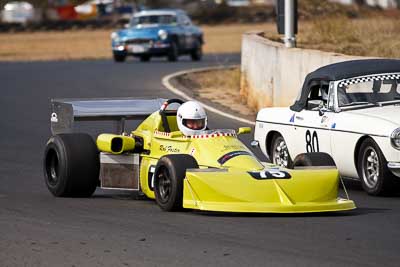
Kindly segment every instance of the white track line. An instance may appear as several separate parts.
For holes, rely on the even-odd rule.
[[[190,101],[191,100],[195,100],[195,99],[187,95],[187,94],[176,88],[171,84],[170,80],[178,76],[184,75],[186,74],[198,72],[202,72],[212,70],[227,69],[236,67],[238,65],[231,65],[233,66],[221,67],[222,66],[214,67],[210,67],[193,69],[176,72],[163,77],[162,82],[163,85],[169,90],[175,94],[186,100]],[[203,103],[199,101],[203,106],[206,109],[212,112],[217,114],[228,118],[234,120],[244,123],[252,125],[255,125],[255,122],[251,121],[247,119],[238,117],[222,111]]]

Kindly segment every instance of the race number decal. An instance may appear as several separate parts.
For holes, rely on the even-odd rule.
[[[151,191],[154,191],[154,179],[155,165],[151,165],[149,168],[148,175],[148,186]]]
[[[311,134],[310,130],[307,130],[306,133],[305,137],[306,143],[306,149],[307,153],[314,152],[319,152],[319,144],[317,132],[315,131]]]
[[[258,180],[277,179],[290,179],[291,177],[291,176],[288,172],[277,169],[270,169],[268,170],[258,171],[248,172],[252,177]]]

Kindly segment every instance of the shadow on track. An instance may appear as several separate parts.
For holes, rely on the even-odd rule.
[[[390,209],[364,208],[356,208],[358,209],[347,211],[328,212],[310,213],[295,213],[291,214],[277,213],[247,213],[225,212],[218,212],[196,211],[194,209],[193,213],[206,216],[217,217],[238,217],[242,218],[247,217],[260,217],[264,218],[268,217],[273,218],[291,218],[289,217],[297,218],[301,218],[324,217],[339,217],[356,216],[369,214],[376,213],[383,213],[392,210]]]

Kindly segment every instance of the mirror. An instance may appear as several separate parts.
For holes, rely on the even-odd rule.
[[[251,128],[249,127],[240,127],[237,132],[237,135],[244,134],[252,133],[251,132]]]
[[[318,111],[319,112],[319,116],[323,116],[325,113],[325,111],[326,113],[329,109],[325,107],[321,107]]]
[[[254,148],[259,147],[259,141],[255,140],[253,140],[250,145],[252,145],[250,146]]]

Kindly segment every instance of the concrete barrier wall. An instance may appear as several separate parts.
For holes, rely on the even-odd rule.
[[[243,35],[242,44],[241,67],[241,95],[247,98],[248,105],[258,111],[261,107],[282,106],[288,106],[292,104],[296,98],[301,88],[304,79],[307,74],[322,66],[332,63],[355,59],[360,59],[360,57],[349,56],[338,54],[313,50],[294,48],[289,49],[285,48],[283,44],[271,41],[261,36],[259,32],[250,32]]]

